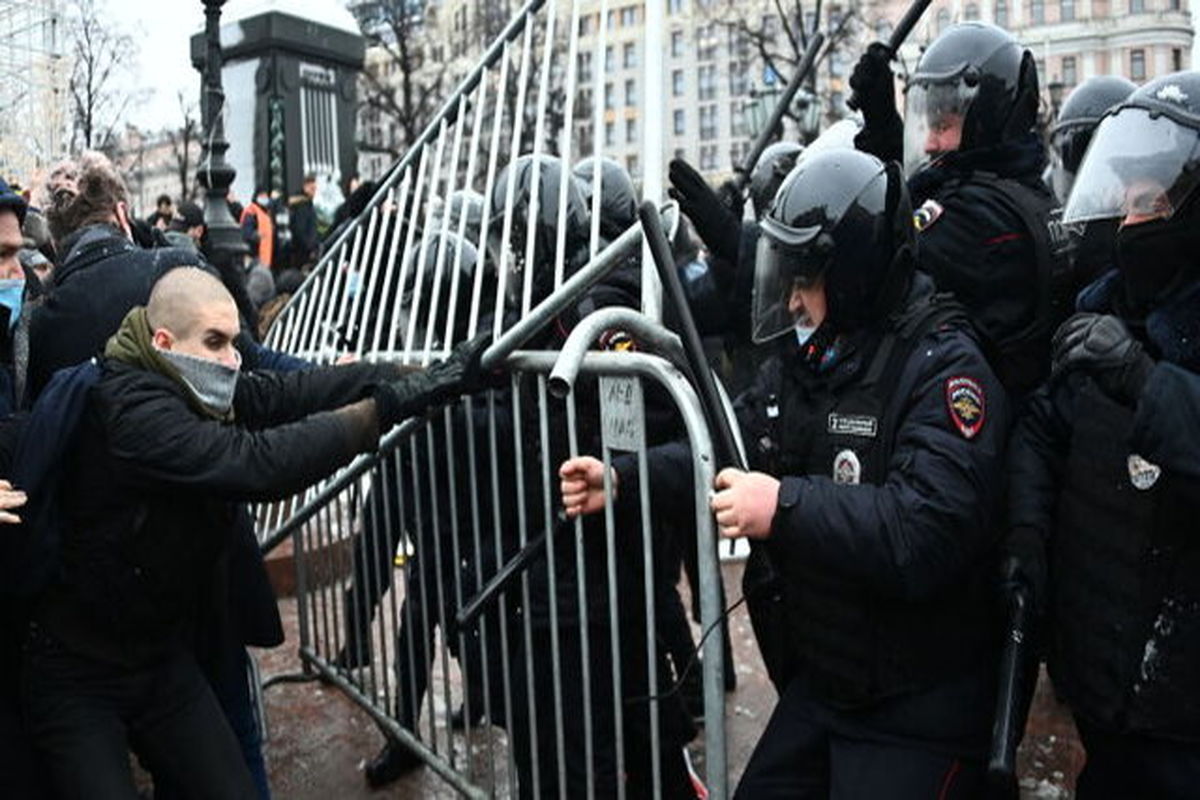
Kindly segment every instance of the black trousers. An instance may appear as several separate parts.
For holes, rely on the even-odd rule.
[[[1079,800],[1124,800],[1128,798],[1139,798],[1143,800],[1184,800],[1200,796],[1200,746],[1138,736],[1109,733],[1079,721],[1078,727],[1087,757],[1085,766],[1077,781],[1076,794]]]
[[[983,763],[966,761],[922,748],[916,740],[910,746],[841,735],[810,713],[811,703],[796,680],[791,682],[781,697],[741,779],[734,797],[755,800],[767,798],[790,798],[797,800],[964,800],[984,797]]]
[[[188,798],[223,800],[256,800],[258,795],[237,740],[208,684],[191,654],[181,648],[158,662],[133,668],[110,664],[79,655],[33,626],[25,645],[23,701],[30,732],[50,768],[57,793],[64,800],[138,800],[130,769],[128,752],[131,748],[154,778],[185,788]]]

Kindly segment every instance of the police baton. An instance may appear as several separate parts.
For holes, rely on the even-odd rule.
[[[932,0],[914,0],[891,33],[886,46],[894,59],[895,55],[931,3]],[[851,110],[859,110],[859,101],[856,91],[852,93],[846,104]]]
[[[750,175],[764,151],[772,141],[774,132],[802,85],[814,68],[825,37],[821,32],[815,32],[812,37],[791,80],[780,97],[767,123],[759,134],[752,147],[741,166],[735,168],[734,182],[739,192],[749,184]]]
[[[1030,628],[1028,588],[1022,583],[1016,583],[1008,594],[1009,622],[1001,654],[997,702],[988,762],[987,781],[991,798],[1016,798],[1015,767],[1015,753],[1024,729],[1026,707]]]
[[[738,447],[711,369],[708,364],[697,328],[678,276],[674,259],[655,204],[651,201],[644,201],[638,211],[644,234],[668,301],[673,305],[678,316],[678,333],[682,341],[686,362],[699,391],[699,400],[718,449],[716,455],[718,464],[733,465],[744,471],[747,466]],[[815,36],[808,53],[815,53],[814,45],[819,45],[819,41]]]

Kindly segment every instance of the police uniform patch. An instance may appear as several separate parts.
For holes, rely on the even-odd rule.
[[[837,453],[834,460],[832,477],[834,482],[841,485],[856,485],[860,483],[862,471],[861,463],[857,455],[853,450],[845,449]]]
[[[974,379],[962,376],[948,378],[945,384],[945,394],[947,409],[951,420],[964,438],[972,440],[982,428],[986,418],[986,398],[982,386]]]
[[[878,430],[878,421],[876,417],[867,415],[843,415],[835,413],[829,413],[827,420],[827,431],[832,434],[857,436],[871,438],[876,437]]]
[[[913,219],[915,228],[918,232],[922,232],[931,226],[941,217],[944,212],[944,208],[940,203],[930,198],[914,211]]]
[[[1127,461],[1127,465],[1131,483],[1137,490],[1146,491],[1153,487],[1161,475],[1161,468],[1136,454],[1129,454]]]

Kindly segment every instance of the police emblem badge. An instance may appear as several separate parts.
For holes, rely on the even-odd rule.
[[[857,455],[853,450],[845,449],[837,453],[834,460],[832,478],[836,484],[849,485],[856,485],[860,483],[862,470],[861,463]]]
[[[986,418],[986,400],[983,388],[976,380],[963,376],[948,378],[945,384],[945,396],[947,408],[950,418],[962,436],[967,439],[973,439],[982,428]]]
[[[1161,475],[1161,468],[1136,454],[1129,454],[1127,461],[1127,466],[1131,483],[1137,490],[1146,491],[1153,487]]]
[[[915,228],[918,232],[922,232],[931,226],[941,217],[944,212],[944,207],[935,200],[929,199],[914,211],[913,218]]]

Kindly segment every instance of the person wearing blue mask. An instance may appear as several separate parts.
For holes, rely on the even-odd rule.
[[[30,275],[21,265],[19,254],[24,244],[21,230],[26,214],[26,203],[21,196],[12,191],[8,184],[0,179],[0,321],[0,384],[0,417],[8,416],[16,410],[19,397],[23,394],[28,353],[28,334],[30,305],[40,293],[38,281],[30,281]]]

